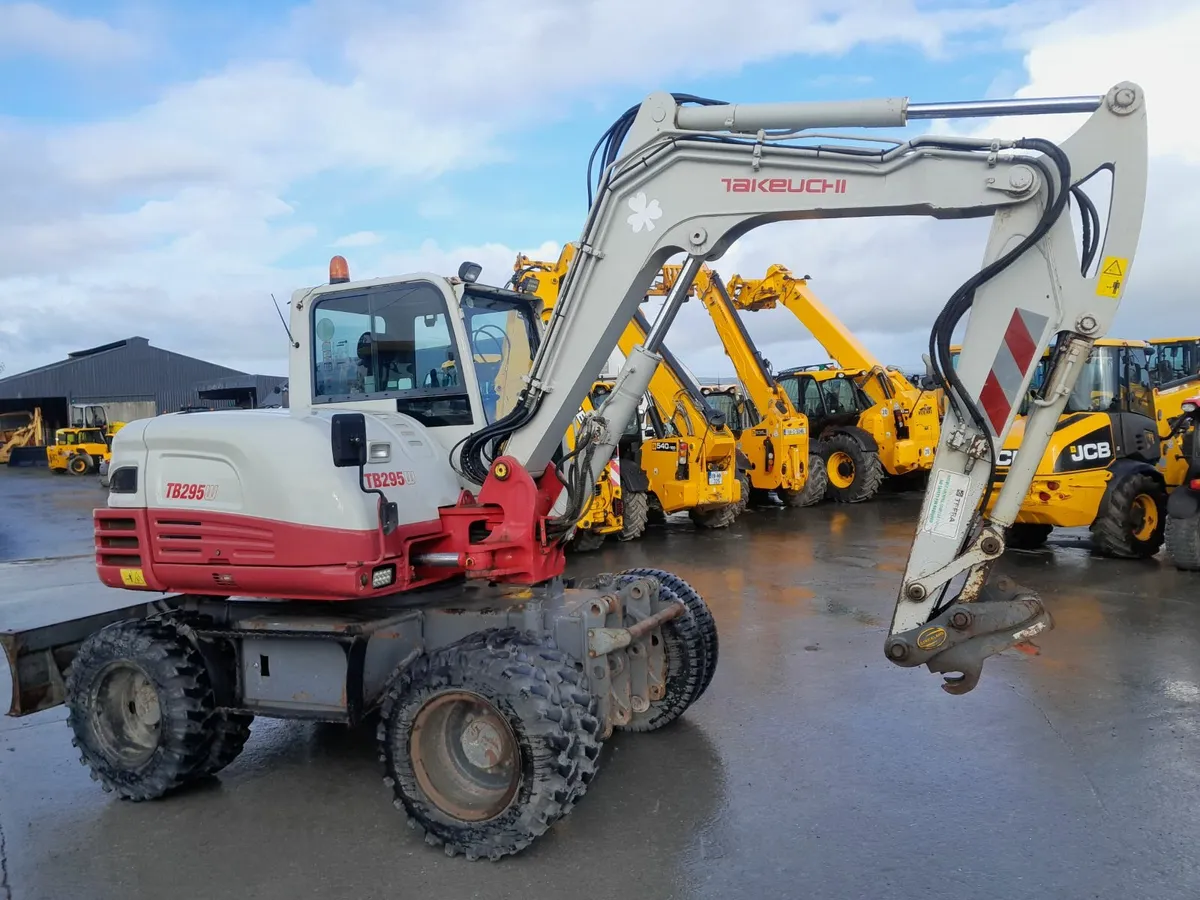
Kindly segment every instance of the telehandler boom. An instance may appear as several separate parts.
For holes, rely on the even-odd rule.
[[[737,309],[756,311],[783,306],[790,311],[824,348],[837,365],[873,402],[872,407],[862,413],[855,425],[860,433],[844,432],[866,449],[874,448],[888,476],[903,476],[927,470],[931,467],[940,432],[939,414],[935,395],[914,385],[903,372],[883,364],[814,294],[808,284],[808,277],[797,278],[783,265],[771,265],[762,279],[746,279],[737,275],[730,277],[728,289]]]
[[[705,601],[675,574],[643,568],[566,583],[562,548],[658,365],[664,337],[699,270],[755,226],[789,219],[920,214],[945,218],[994,216],[983,268],[954,293],[932,328],[930,357],[949,388],[949,408],[884,651],[888,660],[945,674],[945,690],[960,694],[975,688],[984,660],[1052,626],[1038,594],[987,576],[1090,346],[1107,331],[1128,278],[1144,209],[1147,146],[1144,92],[1125,82],[1100,97],[920,105],[902,98],[826,103],[732,104],[656,92],[618,118],[599,144],[600,172],[573,262],[545,333],[527,295],[475,284],[481,267],[466,262],[455,279],[427,273],[353,281],[340,256],[331,263],[330,283],[296,291],[290,305],[289,408],[165,415],[131,422],[114,437],[108,506],[94,511],[97,573],[104,583],[142,593],[141,603],[82,618],[0,635],[12,670],[14,715],[63,704],[83,760],[103,785],[131,799],[150,799],[220,770],[240,753],[253,715],[354,722],[377,708],[385,782],[419,834],[448,853],[493,859],[522,850],[571,809],[593,781],[602,743],[614,728],[645,732],[673,722],[704,694],[718,665],[719,637]],[[819,145],[822,130],[839,127],[898,127],[917,119],[1072,112],[1092,114],[1065,142],[924,136],[889,145]],[[643,342],[630,353],[602,410],[584,422],[574,451],[563,453],[564,434],[663,264],[681,252],[687,261]],[[1114,172],[1104,259],[1120,262],[1121,282],[1081,274],[1066,202],[1068,193],[1102,167]],[[993,468],[1039,355],[1055,334],[1061,347],[989,519],[978,514],[993,492]],[[527,328],[532,360],[503,341],[498,361],[475,361],[485,323],[503,327],[518,318]],[[502,371],[525,378],[514,405],[485,403],[480,387]],[[967,330],[957,371],[950,366],[949,339],[964,316]],[[448,381],[441,364],[468,359]],[[356,357],[338,360],[343,339]]]

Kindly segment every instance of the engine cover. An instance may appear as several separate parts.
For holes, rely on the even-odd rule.
[[[442,447],[418,421],[396,413],[366,413],[369,460],[364,471],[365,485],[398,504],[399,528],[385,538],[379,527],[379,495],[361,490],[358,469],[333,467],[330,446],[331,416],[340,410],[271,409],[169,414],[128,423],[113,439],[108,508],[96,511],[97,563],[101,580],[113,586],[172,591],[320,599],[351,598],[415,586],[408,560],[414,545],[443,537],[438,508],[454,505],[461,493]],[[390,582],[374,575],[381,565],[394,565]]]

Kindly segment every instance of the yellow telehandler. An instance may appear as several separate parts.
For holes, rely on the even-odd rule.
[[[710,403],[724,411],[728,423],[737,438],[739,450],[748,458],[748,475],[751,492],[760,496],[772,492],[787,506],[811,506],[824,499],[828,483],[823,457],[810,447],[809,420],[797,411],[786,391],[775,381],[745,328],[718,274],[705,265],[698,272],[692,288],[708,311],[726,352],[733,363],[744,394],[737,388],[702,388]],[[676,264],[665,265],[648,293],[653,296],[667,296],[679,277],[682,267]]]
[[[808,416],[824,448],[830,498],[845,502],[862,501],[875,495],[885,475],[897,478],[928,473],[940,435],[940,419],[936,394],[915,386],[900,369],[883,365],[869,350],[810,290],[807,276],[798,279],[785,265],[771,265],[762,279],[748,279],[735,275],[729,279],[728,291],[737,309],[752,311],[771,309],[781,305],[790,310],[836,363],[792,368],[777,375],[797,407]]]
[[[627,481],[643,474],[649,502],[649,521],[659,521],[667,515],[685,510],[698,528],[725,528],[744,510],[749,498],[749,480],[744,462],[739,461],[736,439],[720,411],[707,402],[699,387],[669,350],[660,348],[663,358],[651,377],[646,415],[649,435],[639,432],[639,439],[619,448],[622,478]],[[576,254],[575,244],[566,244],[556,262],[533,260],[523,255],[517,257],[511,283],[524,292],[536,294],[543,302],[543,319],[552,322],[559,288]],[[619,337],[619,350],[626,355],[645,340],[649,326],[640,310]]]

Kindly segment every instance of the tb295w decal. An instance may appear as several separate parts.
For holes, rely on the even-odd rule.
[[[364,479],[367,487],[376,489],[409,485],[415,482],[415,472],[410,470],[398,471],[368,472],[364,473]]]
[[[220,485],[214,484],[167,482],[165,486],[164,499],[175,499],[201,501],[210,501],[216,499]]]

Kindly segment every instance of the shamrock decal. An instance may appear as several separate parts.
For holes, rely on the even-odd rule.
[[[645,192],[640,192],[628,200],[628,205],[633,213],[627,217],[627,221],[635,233],[639,233],[644,227],[648,231],[653,231],[655,227],[654,221],[662,216],[662,211],[657,200],[647,200]]]

